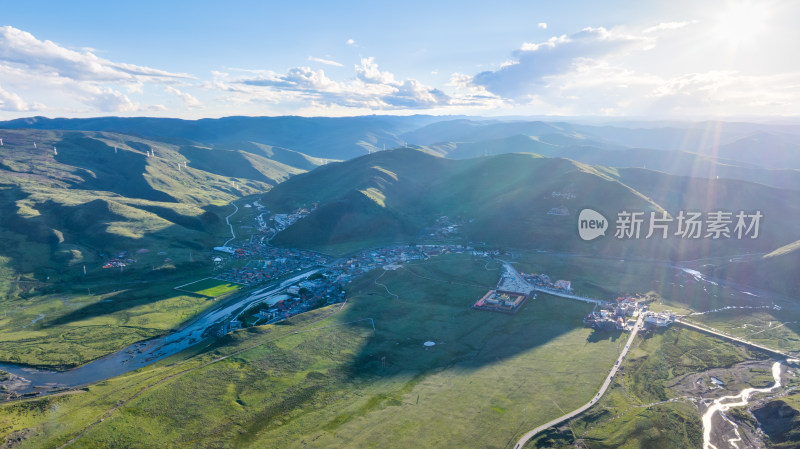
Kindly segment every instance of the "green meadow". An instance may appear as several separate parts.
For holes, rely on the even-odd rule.
[[[20,447],[56,447],[75,437],[70,447],[429,447],[510,447],[522,433],[586,402],[595,394],[625,341],[621,333],[597,335],[580,324],[591,306],[542,294],[514,316],[470,309],[471,303],[497,281],[499,271],[487,260],[448,254],[389,272],[377,269],[349,285],[346,305],[336,305],[299,315],[283,323],[237,331],[212,346],[181,354],[138,371],[87,387],[80,393],[18,402],[0,407],[0,423],[8,432],[17,431],[26,435]]]

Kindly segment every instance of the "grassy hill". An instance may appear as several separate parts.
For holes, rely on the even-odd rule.
[[[98,132],[37,130],[3,130],[3,145],[0,149],[0,209],[3,215],[0,224],[0,256],[12,274],[38,280],[67,278],[81,273],[84,264],[89,271],[98,270],[103,258],[120,251],[152,250],[152,254],[140,258],[161,266],[165,257],[158,259],[155,254],[172,248],[180,252],[201,251],[219,244],[222,236],[229,233],[223,219],[229,202],[248,195],[265,192],[275,185],[306,170],[270,159],[268,155],[238,150],[215,149],[197,144],[177,144],[116,133]]]
[[[241,142],[237,143],[216,145],[216,148],[225,149],[235,149],[265,157],[270,160],[277,162],[296,168],[309,171],[328,162],[329,158],[320,158],[311,156],[292,150],[276,146],[267,145],[255,142]]]
[[[0,148],[0,310],[0,360],[62,368],[80,365],[140,340],[166,333],[214,303],[204,298],[174,292],[173,287],[211,274],[211,249],[231,237],[225,218],[235,210],[230,204],[262,193],[306,169],[270,159],[268,153],[215,148],[194,142],[150,139],[109,132],[30,130],[2,130],[3,144]],[[102,268],[106,262],[124,252],[125,268]],[[316,160],[294,152],[294,157],[308,165]]]
[[[800,239],[766,254],[743,260],[731,260],[713,267],[711,273],[715,276],[742,286],[778,291],[790,297],[795,297],[800,289],[800,279],[797,275],[797,267],[800,267]]]
[[[763,219],[759,239],[688,240],[672,239],[644,239],[648,229],[642,230],[641,240],[621,240],[612,238],[618,211],[669,212],[674,217],[679,210],[761,211],[767,217],[800,217],[800,210],[786,190],[735,180],[712,180],[671,175],[644,169],[618,169],[587,165],[570,160],[529,154],[509,154],[461,160],[442,159],[415,149],[398,149],[365,156],[342,163],[331,164],[283,183],[263,196],[265,203],[277,210],[289,210],[319,201],[322,207],[280,234],[272,241],[278,245],[311,247],[337,252],[361,246],[375,243],[424,241],[427,237],[423,232],[443,215],[462,224],[461,242],[485,242],[490,245],[558,250],[628,257],[672,259],[690,259],[716,254],[731,254],[756,251],[769,252],[796,239],[800,232],[796,220]],[[586,206],[602,212],[612,222],[606,238],[586,243],[577,236],[577,212]],[[552,209],[564,206],[568,215],[547,214]]]

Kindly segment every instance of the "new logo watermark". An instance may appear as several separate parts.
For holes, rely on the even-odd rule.
[[[605,235],[605,232],[609,225],[607,219],[600,213],[594,210],[586,208],[580,212],[578,222],[578,229],[580,238],[586,241],[594,240],[594,239]]]
[[[696,211],[680,211],[674,218],[665,211],[657,212],[634,212],[623,210],[616,215],[614,238],[621,239],[657,238],[664,239],[673,236],[682,239],[693,239],[708,238],[712,239],[733,238],[740,239],[747,238],[754,239],[758,237],[760,224],[763,215],[759,210],[752,213],[741,211],[735,214],[727,211],[715,211],[704,213]],[[601,213],[585,207],[580,213],[578,219],[578,232],[582,240],[589,241],[605,235],[610,223]]]

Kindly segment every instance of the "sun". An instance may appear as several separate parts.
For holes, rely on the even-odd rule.
[[[766,28],[766,22],[769,14],[767,3],[746,0],[728,4],[726,8],[720,12],[711,30],[714,38],[721,43],[726,44],[734,49],[746,45],[753,44]]]

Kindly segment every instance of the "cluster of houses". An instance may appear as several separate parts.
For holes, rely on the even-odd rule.
[[[552,198],[559,198],[567,200],[575,199],[576,197],[577,196],[573,193],[568,191],[563,192],[559,192],[553,191],[551,195]]]
[[[217,279],[248,285],[253,285],[273,280],[289,272],[316,266],[323,266],[330,262],[330,258],[315,252],[297,249],[286,249],[270,247],[262,244],[252,244],[248,243],[239,248],[232,249],[234,257],[242,259],[252,259],[246,267],[233,268],[216,276]]]
[[[646,301],[639,301],[635,298],[630,296],[623,296],[617,298],[615,303],[606,303],[597,307],[589,314],[584,319],[584,325],[599,330],[630,330],[628,326],[628,317],[636,316],[640,313],[644,314],[644,324],[650,328],[657,327],[667,327],[675,321],[675,315],[670,312],[666,312],[660,313],[648,311]]]
[[[286,295],[273,304],[262,303],[246,311],[260,324],[278,321],[323,305],[342,302],[345,296],[344,285],[364,274],[377,268],[385,268],[396,267],[406,261],[416,260],[451,252],[463,253],[466,249],[459,245],[428,245],[406,246],[401,245],[362,251],[355,256],[330,262],[315,276],[287,289]],[[299,257],[299,262],[314,265],[318,257],[325,257],[312,252],[300,250],[284,250],[277,248],[269,248],[275,251],[283,251],[282,255],[294,254]],[[259,268],[245,268],[240,270],[255,270]],[[287,257],[286,262],[293,260]]]
[[[547,215],[566,216],[570,216],[569,209],[562,205],[562,206],[551,208],[547,213]]]
[[[466,251],[462,245],[399,245],[376,249],[364,250],[354,256],[347,259],[341,259],[335,262],[326,271],[340,282],[346,283],[363,274],[380,267],[396,266],[408,261],[422,259],[446,253],[460,253]]]
[[[452,220],[447,216],[441,216],[433,224],[424,231],[428,238],[433,240],[440,239],[448,239],[460,235],[461,231],[461,220]]]
[[[274,224],[274,228],[276,232],[282,231],[299,220],[307,216],[317,208],[318,204],[316,202],[309,208],[299,208],[288,214],[275,214],[270,217],[271,220]]]
[[[626,296],[617,298],[616,303],[606,303],[596,308],[584,318],[583,322],[585,326],[593,328],[597,330],[628,330],[628,317],[631,317],[638,313],[639,305],[633,297]]]
[[[264,319],[268,323],[284,319],[320,306],[333,304],[344,300],[345,293],[341,285],[324,276],[313,280],[306,280],[295,286],[290,287],[283,298],[271,305],[265,304],[259,305],[252,316],[259,321]]]
[[[528,274],[522,273],[523,278],[529,283],[539,289],[556,291],[557,292],[572,292],[571,281],[565,280],[560,280],[552,281],[548,275],[544,274]]]
[[[130,258],[127,251],[121,251],[117,255],[106,260],[101,268],[107,269],[114,268],[123,268],[129,265],[136,263],[136,259]]]
[[[658,327],[666,327],[673,323],[674,323],[676,317],[673,313],[669,312],[658,313],[654,312],[647,312],[644,321],[646,325]]]

